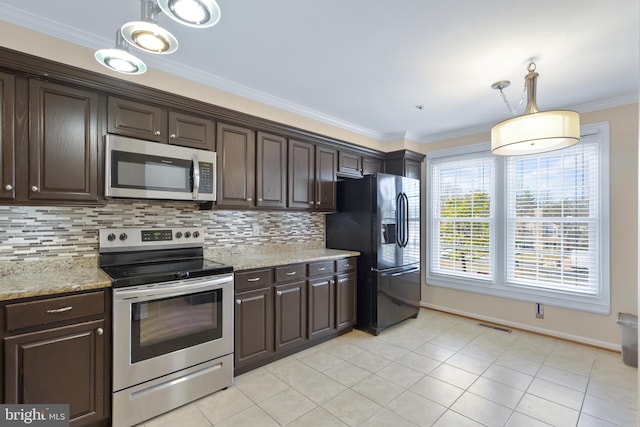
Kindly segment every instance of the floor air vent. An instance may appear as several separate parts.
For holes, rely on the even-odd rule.
[[[497,330],[503,332],[511,333],[512,331],[509,329],[493,325],[483,323],[479,323],[478,326]]]

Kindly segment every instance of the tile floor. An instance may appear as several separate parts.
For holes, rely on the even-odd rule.
[[[141,424],[140,427],[273,426],[417,426],[599,426],[636,426],[638,409],[637,369],[624,365],[617,353],[515,330],[509,333],[479,326],[477,321],[422,308],[418,319],[411,319],[382,332],[378,337],[355,331],[235,378],[235,387],[218,392]]]

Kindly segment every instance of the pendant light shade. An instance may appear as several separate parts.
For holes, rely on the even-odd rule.
[[[535,64],[531,63],[529,67],[529,72],[525,78],[525,83],[528,97],[526,110],[523,115],[500,122],[491,128],[491,148],[493,153],[497,155],[520,155],[533,154],[561,149],[577,144],[580,138],[580,122],[578,113],[566,110],[539,111],[536,104],[536,80],[539,74],[535,72]],[[497,88],[503,88],[493,85]]]
[[[95,52],[95,57],[98,62],[110,69],[121,73],[134,75],[145,73],[147,68],[143,62],[128,51],[128,44],[122,36],[119,30],[116,33],[116,44],[114,48],[108,49],[101,49]]]
[[[142,17],[140,21],[129,22],[123,25],[121,29],[122,34],[126,41],[132,45],[146,52],[158,54],[169,54],[175,52],[178,47],[177,39],[167,30],[161,27],[157,23],[157,9],[154,0],[141,0],[142,8]]]
[[[187,26],[199,28],[204,28],[213,26],[220,20],[221,12],[219,7],[215,0],[157,0],[160,8],[163,12],[171,18],[180,23]]]

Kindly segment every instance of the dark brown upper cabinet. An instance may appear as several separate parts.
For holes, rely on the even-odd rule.
[[[407,150],[398,150],[398,151],[387,153],[385,161],[386,166],[385,169],[387,173],[418,179],[421,179],[421,174],[422,162],[426,155]]]
[[[214,151],[215,141],[215,122],[207,118],[175,111],[169,111],[161,107],[109,96],[108,103],[108,124],[107,129],[109,133],[158,142]]]
[[[255,205],[256,144],[255,132],[249,129],[226,124],[219,124],[217,131],[217,141],[216,145],[217,159],[217,206],[232,207],[251,207]]]
[[[98,178],[99,174],[98,97],[97,93],[89,91],[36,80],[29,80],[29,177],[28,199],[42,201],[62,201],[99,202]]]
[[[287,140],[283,137],[262,132],[257,132],[256,170],[256,206],[268,208],[285,208],[287,200],[286,194],[287,176]]]
[[[0,179],[0,199],[13,199],[15,196],[15,155],[14,124],[15,102],[15,78],[12,74],[0,73]]]
[[[380,159],[364,156],[362,154],[348,151],[341,150],[338,154],[338,175],[346,177],[359,177],[384,171],[383,165],[383,161]]]
[[[312,210],[330,211],[335,210],[336,175],[337,169],[337,150],[300,141],[290,140],[288,158],[288,207]]]

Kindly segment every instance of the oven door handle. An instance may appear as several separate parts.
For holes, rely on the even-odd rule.
[[[225,277],[201,279],[193,282],[185,281],[174,282],[173,284],[169,285],[164,284],[146,285],[142,289],[137,287],[131,288],[118,289],[114,294],[115,300],[129,300],[153,297],[165,297],[190,294],[196,292],[216,289],[227,283],[234,283],[231,275],[225,275]]]

